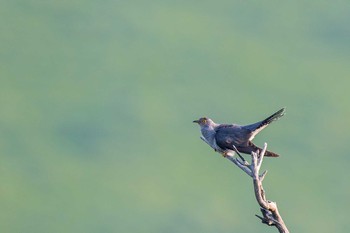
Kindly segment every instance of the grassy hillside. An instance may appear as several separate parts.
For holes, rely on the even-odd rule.
[[[254,216],[259,210],[253,195],[251,181],[238,169],[215,153],[199,139],[199,129],[191,121],[205,115],[218,122],[246,124],[260,120],[282,107],[287,106],[287,115],[263,131],[254,141],[259,145],[268,142],[268,148],[281,154],[279,159],[266,159],[263,166],[270,171],[264,182],[268,198],[278,202],[281,213],[291,232],[334,232],[345,233],[350,231],[347,217],[350,206],[348,134],[349,130],[350,41],[349,16],[350,4],[346,1],[296,1],[292,2],[258,1],[77,1],[5,1],[0,1],[0,68],[1,74],[0,97],[0,223],[2,232],[85,232],[182,232],[200,233],[253,232],[275,232],[276,230],[262,225]]]

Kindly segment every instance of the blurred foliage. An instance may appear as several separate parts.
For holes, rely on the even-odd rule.
[[[261,146],[266,140],[269,149],[282,154],[280,159],[266,159],[264,166],[270,171],[264,183],[268,198],[278,202],[281,213],[292,232],[350,232],[347,216],[350,196],[347,141],[349,137],[350,33],[350,5],[348,1],[217,1],[78,1],[2,0],[0,4],[0,69],[1,73],[0,100],[1,111],[0,120],[0,223],[2,232],[170,232],[218,232],[275,232],[276,230],[262,225],[254,216],[259,210],[253,195],[251,182],[241,171],[215,153],[199,139],[199,129],[191,121],[206,114],[218,122],[254,123],[286,105],[287,115],[263,131],[254,141]]]

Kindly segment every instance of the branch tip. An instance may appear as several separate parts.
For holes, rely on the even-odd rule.
[[[260,181],[261,183],[264,179],[268,171],[266,170],[258,177],[260,177]]]

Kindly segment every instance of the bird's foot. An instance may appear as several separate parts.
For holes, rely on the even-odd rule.
[[[220,154],[223,156],[221,157],[226,158],[230,156],[227,152],[224,152]]]

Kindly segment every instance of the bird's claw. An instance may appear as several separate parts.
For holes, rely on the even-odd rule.
[[[227,158],[229,155],[228,154],[224,152],[225,153],[221,153],[223,158]]]

